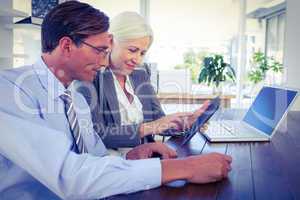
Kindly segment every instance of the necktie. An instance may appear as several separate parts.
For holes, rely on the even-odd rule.
[[[74,107],[72,99],[71,92],[68,90],[67,90],[59,97],[64,101],[65,105],[65,111],[67,118],[68,119],[71,131],[77,147],[78,152],[81,153],[87,153],[87,150],[84,144],[84,143],[80,130],[78,122],[76,113]]]

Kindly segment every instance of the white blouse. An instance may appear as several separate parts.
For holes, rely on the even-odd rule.
[[[125,85],[126,90],[131,96],[132,94],[133,99],[132,103],[130,103],[126,95],[121,87],[121,86],[113,73],[112,72],[113,75],[114,83],[116,90],[117,97],[119,105],[119,109],[121,118],[121,125],[137,124],[143,122],[144,118],[143,117],[142,105],[140,101],[136,95],[135,96],[134,91],[132,85],[128,76],[126,76],[126,80]]]
[[[134,91],[129,78],[130,77],[126,76],[125,88],[130,95],[132,95],[133,99],[132,103],[130,103],[126,95],[120,85],[112,71],[112,73],[118,101],[119,105],[119,109],[121,118],[121,125],[124,125],[135,124],[143,122],[144,118],[143,117],[142,105],[140,101],[136,95],[135,96]],[[133,148],[118,148],[118,150],[110,149],[108,149],[109,154],[115,156],[120,156],[124,158],[126,157],[127,152],[131,150]]]

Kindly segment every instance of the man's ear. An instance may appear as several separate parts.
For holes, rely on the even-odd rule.
[[[110,42],[110,50],[112,48],[113,42],[113,35],[111,34],[109,34]]]
[[[59,40],[59,44],[58,45],[62,53],[63,54],[67,56],[69,56],[73,49],[74,49],[75,45],[73,41],[70,37],[65,36],[63,37]]]

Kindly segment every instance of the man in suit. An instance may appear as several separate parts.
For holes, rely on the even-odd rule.
[[[73,89],[73,85],[76,80],[89,81],[93,80],[97,70],[107,62],[106,56],[110,49],[111,37],[107,31],[109,24],[108,17],[103,13],[87,4],[74,1],[68,1],[57,6],[46,15],[42,25],[42,56],[35,64],[15,69],[7,70],[0,73],[0,92],[5,95],[0,99],[0,195],[0,199],[97,199],[117,194],[134,192],[153,188],[177,179],[185,179],[190,182],[199,183],[215,181],[226,177],[229,170],[231,158],[220,154],[213,154],[202,156],[195,156],[180,160],[166,159],[125,160],[120,157],[109,156],[105,147],[101,140],[92,128],[89,108],[83,97]],[[168,156],[172,156],[174,152],[162,145],[142,145],[133,150],[137,155],[145,149],[167,152]]]

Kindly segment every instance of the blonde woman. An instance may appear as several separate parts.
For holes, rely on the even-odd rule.
[[[101,137],[105,144],[109,148],[132,147],[139,145],[142,142],[153,142],[153,135],[159,134],[170,128],[180,130],[189,128],[195,120],[206,108],[207,104],[193,113],[177,113],[170,115],[165,115],[157,98],[153,88],[149,80],[149,76],[143,67],[143,60],[153,41],[153,32],[149,24],[138,14],[134,12],[124,12],[112,19],[109,31],[113,36],[112,48],[109,57],[109,64],[104,71],[98,74],[94,82],[97,95],[90,95],[85,91],[82,92],[85,97],[91,106],[92,116],[95,129]],[[90,102],[97,102],[95,105]]]

